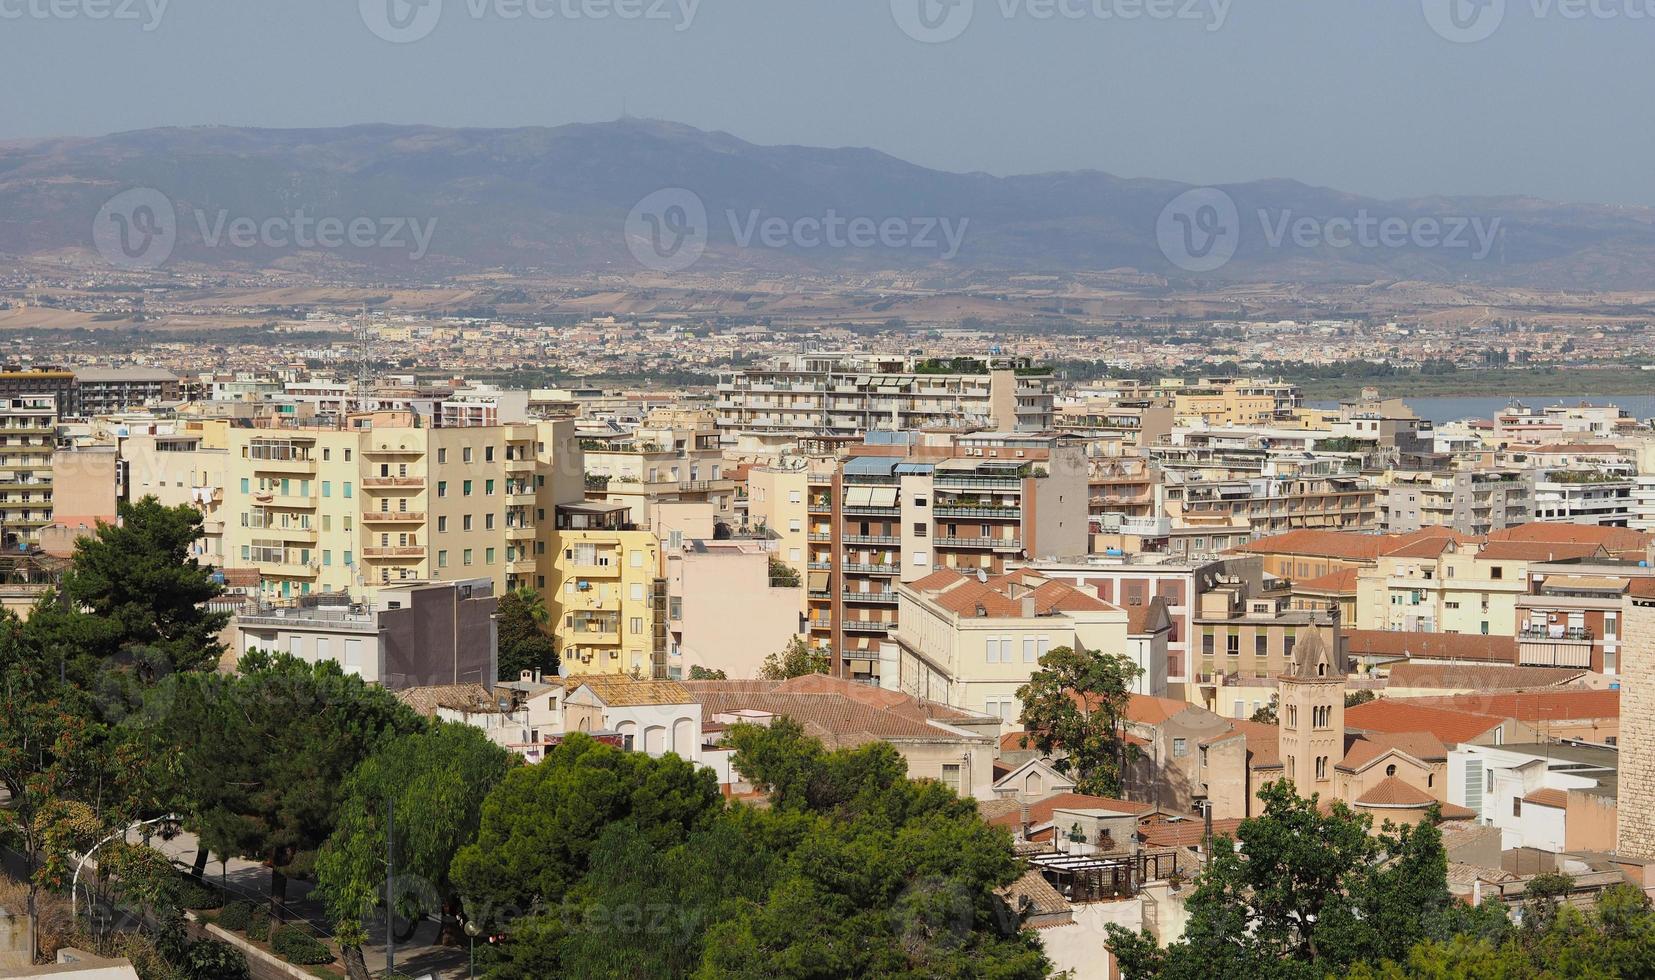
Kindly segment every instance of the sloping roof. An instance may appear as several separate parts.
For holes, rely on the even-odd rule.
[[[1125,814],[1140,815],[1155,809],[1149,804],[1069,792],[1056,794],[1028,804],[1029,823],[1036,826],[1052,822],[1056,810],[1104,810]],[[989,819],[990,825],[1015,827],[1021,822],[1021,805],[1016,811]]]
[[[1497,665],[1493,664],[1448,664],[1423,661],[1407,661],[1390,666],[1387,684],[1389,688],[1462,689],[1481,691],[1496,691],[1554,687],[1578,681],[1589,672],[1580,669]]]
[[[1171,621],[1164,596],[1155,596],[1148,604],[1128,606],[1128,636],[1138,636],[1171,628]]]
[[[1489,542],[1479,553],[1480,558],[1492,560],[1507,560],[1533,562],[1551,561],[1606,555],[1602,546],[1594,542],[1560,541],[1525,541],[1503,540]]]
[[[1380,699],[1346,709],[1345,716],[1347,729],[1368,732],[1429,732],[1447,747],[1469,742],[1502,723],[1503,719],[1490,715],[1415,704],[1412,699]]]
[[[1189,702],[1175,699],[1133,694],[1129,698],[1125,714],[1128,720],[1145,724],[1158,724],[1192,707]]]
[[[1358,587],[1358,571],[1353,568],[1343,568],[1328,574],[1301,581],[1294,581],[1293,592],[1310,592],[1345,595],[1355,595]]]
[[[1401,752],[1424,763],[1447,760],[1447,750],[1441,741],[1429,732],[1388,732],[1371,734],[1351,740],[1343,759],[1337,764],[1337,768],[1357,773],[1394,751]]]
[[[1357,806],[1365,806],[1405,808],[1423,808],[1437,802],[1434,797],[1420,789],[1395,777],[1387,777],[1354,801]]]
[[[1523,801],[1527,803],[1557,808],[1566,808],[1567,802],[1567,794],[1564,790],[1553,788],[1541,788],[1528,793],[1523,797]]]
[[[1395,539],[1389,536],[1309,529],[1300,529],[1252,541],[1234,550],[1257,554],[1285,554],[1333,558],[1351,561],[1374,562],[1386,548],[1394,544]]]
[[[1200,845],[1205,839],[1205,822],[1197,818],[1173,823],[1140,825],[1139,832],[1147,846],[1154,848],[1182,847]],[[1233,837],[1242,822],[1241,818],[1213,819],[1212,833],[1214,837],[1223,836]]]
[[[1279,727],[1275,724],[1256,722],[1245,720],[1236,720],[1231,722],[1234,729],[1245,736],[1247,749],[1250,756],[1252,766],[1257,769],[1272,769],[1282,766],[1279,751]]]
[[[1541,523],[1537,522],[1490,532],[1489,541],[1572,542],[1588,542],[1599,544],[1614,556],[1641,558],[1652,537],[1644,532],[1630,529],[1566,523]]]
[[[623,674],[589,674],[571,676],[565,679],[565,687],[572,692],[582,686],[588,687],[606,705],[613,707],[694,703],[690,694],[679,682],[664,680],[639,680]]]
[[[995,892],[1014,913],[1041,916],[1055,915],[1071,911],[1070,905],[1039,871],[1031,869],[1009,885]]]
[[[966,617],[1019,618],[1025,616],[1025,599],[1032,599],[1035,616],[1045,616],[1068,611],[1105,611],[1118,608],[1070,585],[1029,575],[1001,575],[984,582],[966,574],[954,571],[940,571],[907,585],[911,589],[924,592],[942,608]]]
[[[431,717],[440,709],[484,713],[498,712],[498,705],[493,695],[479,683],[415,687],[394,691],[394,695],[423,717]]]
[[[1416,660],[1458,660],[1511,665],[1516,662],[1518,649],[1516,638],[1509,636],[1485,636],[1473,634],[1431,633],[1348,629],[1343,631],[1347,653],[1353,657],[1392,657]]]
[[[1619,718],[1620,690],[1580,689],[1449,695],[1402,699],[1406,702],[1431,707],[1440,707],[1532,722]]]
[[[704,718],[749,709],[792,719],[830,748],[859,746],[876,740],[972,743],[982,738],[930,723],[969,721],[978,717],[900,694],[821,674],[784,681],[681,681],[691,701],[702,704]]]

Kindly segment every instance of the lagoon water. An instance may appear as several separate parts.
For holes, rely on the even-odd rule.
[[[1439,424],[1466,419],[1488,419],[1502,411],[1514,400],[1536,409],[1558,404],[1577,405],[1583,401],[1595,405],[1615,405],[1627,411],[1633,418],[1641,420],[1655,417],[1655,394],[1648,395],[1582,396],[1533,395],[1458,397],[1424,397],[1403,399],[1416,414]],[[1308,403],[1315,407],[1337,408],[1337,401],[1316,400]]]

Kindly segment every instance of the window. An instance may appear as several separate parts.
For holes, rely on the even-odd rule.
[[[1173,739],[1173,753],[1175,757],[1184,757],[1187,753],[1187,739],[1180,737]]]
[[[487,446],[485,449],[485,462],[493,462],[495,457],[495,450],[493,446]]]
[[[440,499],[446,497],[447,493],[447,481],[437,481],[437,495]]]
[[[462,496],[471,496],[473,488],[473,481],[468,479],[463,481],[462,486]]]
[[[493,496],[495,493],[495,480],[486,478],[484,494],[487,496]]]
[[[1025,637],[1022,642],[1023,646],[1023,663],[1036,663],[1036,646],[1034,637]]]
[[[322,550],[322,565],[325,567],[332,565],[332,555],[331,550]]]
[[[928,506],[928,501],[926,497],[922,496],[916,496],[914,499],[914,507],[919,508],[924,508]]]
[[[240,482],[242,494],[249,494],[249,478],[243,477]]]
[[[1514,797],[1512,803],[1512,814],[1514,817],[1521,816],[1521,809],[1522,801],[1520,797]]]
[[[1228,656],[1239,656],[1240,648],[1240,638],[1238,633],[1229,633],[1226,638],[1226,651]]]
[[[350,500],[353,496],[353,484],[349,481],[344,481],[342,489],[343,497]]]
[[[631,617],[629,623],[631,635],[642,635],[644,627],[644,621],[642,617]]]
[[[466,566],[470,566],[474,564],[473,555],[473,549],[468,548],[463,550],[463,564]]]
[[[632,550],[629,554],[629,563],[632,568],[642,568],[644,563],[642,550]]]
[[[797,490],[793,490],[789,492],[789,503],[797,504],[802,501],[801,492]]]
[[[1267,655],[1268,642],[1267,635],[1263,633],[1255,633],[1255,656],[1264,659]]]
[[[496,555],[496,549],[493,547],[489,547],[485,549],[485,564],[491,566],[495,563]]]
[[[462,462],[468,464],[473,461],[473,452],[472,447],[462,447]]]
[[[633,583],[630,588],[630,599],[633,601],[643,601],[645,597],[645,586],[641,583]]]
[[[446,533],[448,529],[448,517],[445,515],[439,515],[437,522],[437,531],[440,533]]]
[[[957,793],[961,791],[961,766],[957,764],[944,764],[941,768],[941,783]]]
[[[1503,566],[1496,565],[1491,567],[1490,573],[1491,579],[1498,580],[1503,579]]]
[[[343,554],[343,563],[347,566],[351,566],[354,564],[353,553],[347,550]]]
[[[923,567],[929,565],[929,556],[928,552],[921,551],[917,551],[912,554],[912,565],[919,567]]]
[[[495,514],[491,512],[484,514],[484,526],[485,530],[493,530],[495,526]]]
[[[1323,756],[1316,759],[1315,774],[1317,780],[1327,780],[1327,765],[1328,757]]]
[[[917,522],[913,524],[913,535],[917,537],[924,537],[928,536],[928,525],[923,522]]]
[[[462,530],[468,532],[473,529],[473,515],[467,514],[462,516]]]
[[[1394,777],[1397,772],[1397,766],[1394,764],[1389,764],[1385,770],[1385,775],[1388,777]]]
[[[1215,638],[1212,633],[1208,632],[1203,634],[1202,639],[1202,651],[1204,655],[1210,657],[1214,654],[1215,644]]]
[[[446,464],[447,458],[447,448],[439,448],[437,460],[439,465]]]
[[[448,564],[448,550],[439,550],[437,554],[437,566],[440,568],[445,568]]]
[[[327,498],[331,497],[331,481],[323,480],[325,481],[321,481],[321,495],[323,498]]]

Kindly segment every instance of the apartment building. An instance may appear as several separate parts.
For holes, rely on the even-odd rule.
[[[48,393],[0,397],[0,542],[9,550],[38,541],[39,531],[53,520],[53,459],[57,444],[58,411],[56,398]]]
[[[650,412],[639,428],[617,443],[588,443],[584,445],[588,498],[629,504],[634,523],[645,524],[651,503],[660,501],[709,503],[716,514],[733,516],[737,482],[729,476],[713,414],[707,412],[659,408]]]
[[[572,422],[444,429],[419,427],[405,412],[353,417],[351,428],[280,426],[226,428],[227,488],[235,504],[225,508],[224,551],[227,567],[258,567],[266,594],[288,598],[320,591],[364,591],[399,582],[489,578],[498,592],[524,587],[546,589],[551,576],[542,564],[554,538],[545,518],[560,499],[579,499],[579,448],[574,444]]]
[[[1408,533],[1426,527],[1444,527],[1463,534],[1480,535],[1531,521],[1535,516],[1535,487],[1533,471],[1516,468],[1459,470],[1451,472],[1398,472],[1393,474],[1381,501],[1380,528],[1387,533]]]
[[[783,356],[767,367],[743,369],[720,377],[716,405],[718,429],[733,438],[737,432],[785,440],[828,432],[853,436],[876,430],[898,431],[931,428],[991,428],[1012,433],[1043,432],[1054,428],[1054,379],[1049,370],[1032,364],[1028,359],[1007,357],[959,358],[943,361],[906,356],[835,352],[817,352]]]
[[[793,514],[793,493],[804,483],[807,593],[806,621],[812,645],[834,651],[841,675],[868,681],[879,679],[879,647],[898,618],[897,582],[918,580],[941,568],[1000,575],[1010,562],[1041,555],[1084,554],[1087,546],[1087,475],[1083,448],[1057,436],[975,432],[942,446],[927,445],[912,435],[860,447],[831,469],[803,470],[786,482],[767,474],[759,483],[773,503],[749,502],[756,518],[779,506]]]
[[[1153,380],[1131,379],[1109,379],[1083,387],[1076,394],[1077,399],[1126,404],[1162,400],[1171,405],[1174,417],[1181,423],[1200,422],[1213,426],[1235,426],[1278,423],[1291,418],[1302,402],[1298,386],[1289,383],[1262,379],[1208,377],[1193,380],[1173,378]]]
[[[1203,594],[1223,585],[1240,585],[1255,592],[1263,588],[1263,569],[1258,558],[1239,557],[1193,560],[1177,556],[1144,554],[1140,555],[1093,555],[1082,559],[1042,560],[1014,564],[1014,568],[1025,569],[1051,580],[1066,582],[1098,596],[1103,601],[1125,608],[1130,616],[1159,599],[1168,617],[1165,646],[1167,692],[1171,698],[1196,699],[1199,693],[1193,688],[1199,672],[1192,653],[1199,649],[1196,624]]]
[[[201,514],[204,536],[193,545],[192,555],[205,564],[225,567],[224,535],[227,509],[237,501],[227,491],[230,486],[230,458],[226,439],[227,425],[219,420],[189,429],[161,435],[144,433],[117,438],[123,481],[119,495],[132,502],[151,495],[166,507],[189,505]]]
[[[1638,484],[1634,477],[1614,474],[1595,469],[1549,471],[1535,477],[1534,518],[1538,521],[1628,528],[1633,518],[1634,493]]]
[[[1527,592],[1517,599],[1518,664],[1528,666],[1581,668],[1611,675],[1620,673],[1623,638],[1622,618],[1625,599],[1633,582],[1650,579],[1655,573],[1648,563],[1611,558],[1600,550],[1595,555],[1551,561],[1538,559],[1527,566]]]
[[[1017,724],[1022,712],[1016,692],[1038,668],[1038,660],[1053,648],[1066,647],[1129,656],[1129,613],[1075,586],[1022,571],[988,577],[944,569],[898,587],[899,623],[881,644],[881,683],[915,697],[1001,718],[1009,727]],[[1149,644],[1139,648],[1146,672],[1138,693],[1152,693],[1157,684],[1165,691],[1164,656],[1156,663]]]
[[[80,417],[89,417],[172,401],[180,399],[180,382],[177,376],[165,370],[140,367],[117,368],[78,368],[73,372],[75,397],[74,414]]]
[[[1507,636],[1515,632],[1517,599],[1527,591],[1526,564],[1520,551],[1512,552],[1502,545],[1486,545],[1479,539],[1438,536],[1418,538],[1392,547],[1379,555],[1372,567],[1358,570],[1357,628],[1411,632],[1435,632]]]
[[[1198,637],[1197,682],[1201,702],[1216,713],[1231,714],[1237,705],[1242,706],[1236,717],[1245,718],[1268,702],[1276,686],[1275,678],[1293,665],[1295,648],[1313,634],[1326,649],[1341,647],[1338,616],[1330,607],[1296,609],[1285,589],[1263,590],[1260,584],[1237,575],[1201,593],[1193,624]]]
[[[1095,399],[1059,405],[1055,422],[1057,430],[1086,441],[1093,456],[1110,458],[1135,456],[1143,449],[1165,441],[1172,431],[1175,412],[1170,398],[1134,400]]]
[[[659,679],[668,677],[670,646],[668,588],[659,540],[653,532],[640,529],[629,520],[630,509],[625,503],[585,502],[557,504],[555,516],[556,545],[548,563],[548,592],[554,616],[553,635],[562,661],[575,673],[624,673]]]

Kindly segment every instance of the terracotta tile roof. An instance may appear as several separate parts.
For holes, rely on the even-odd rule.
[[[993,824],[1001,819],[1009,816],[1015,821],[1020,813],[1021,803],[1016,798],[1009,796],[997,796],[990,798],[976,800],[980,816],[984,821]]]
[[[1281,767],[1279,751],[1279,730],[1278,725],[1244,720],[1236,720],[1231,722],[1235,730],[1246,737],[1247,750],[1251,758],[1252,767],[1260,769],[1272,769]]]
[[[1522,800],[1527,803],[1556,808],[1566,808],[1567,802],[1567,795],[1564,790],[1553,788],[1543,788],[1527,793]]]
[[[1553,561],[1607,555],[1601,545],[1593,542],[1551,541],[1506,541],[1490,541],[1479,553],[1480,558],[1491,560],[1506,560],[1532,562]]]
[[[1151,825],[1140,825],[1139,832],[1147,846],[1154,848],[1186,847],[1200,845],[1205,839],[1204,821],[1200,819],[1190,819],[1184,821]],[[1213,837],[1234,836],[1242,821],[1239,817],[1213,820]]]
[[[1060,793],[1029,804],[1029,824],[1036,825],[1050,823],[1056,810],[1105,810],[1127,814],[1141,815],[1155,809],[1149,804],[1075,793]],[[1021,804],[1017,809],[1008,814],[999,815],[987,820],[991,825],[1015,827],[1021,822]]]
[[[607,706],[637,706],[693,703],[690,693],[678,682],[662,680],[638,680],[623,674],[570,675],[565,680],[565,687],[572,692],[582,686],[590,688]]]
[[[407,688],[394,692],[397,698],[424,717],[432,717],[441,709],[482,713],[498,713],[497,699],[479,683],[464,684],[427,686]]]
[[[1039,871],[1030,870],[1011,884],[995,892],[1015,914],[1031,916],[1047,916],[1070,912],[1070,905]]]
[[[1395,539],[1389,536],[1308,529],[1299,529],[1249,542],[1234,550],[1258,554],[1286,554],[1334,558],[1351,561],[1374,562],[1384,549],[1394,544]]]
[[[908,588],[928,593],[938,605],[958,615],[967,617],[1018,618],[1024,616],[1024,599],[1032,598],[1036,615],[1043,616],[1069,611],[1106,611],[1116,607],[1067,584],[1027,575],[1003,575],[983,581],[956,571],[940,571],[908,585]]]
[[[1591,542],[1601,545],[1611,554],[1640,559],[1651,540],[1650,534],[1632,529],[1560,523],[1531,523],[1489,533],[1489,541]]]
[[[1449,549],[1452,543],[1448,538],[1431,538],[1397,545],[1383,552],[1385,557],[1408,558],[1436,558]]]
[[[1639,577],[1631,580],[1628,590],[1629,595],[1640,598],[1655,598],[1655,577]]]
[[[977,716],[914,699],[902,694],[823,675],[783,681],[681,681],[691,701],[702,704],[704,718],[748,709],[791,718],[830,748],[858,746],[873,741],[916,741],[970,744],[981,737],[957,732],[931,723],[969,720]]]
[[[1458,660],[1510,665],[1516,662],[1518,649],[1515,637],[1489,636],[1470,634],[1431,633],[1349,629],[1342,631],[1346,642],[1346,651],[1350,657],[1401,657],[1413,660]]]
[[[1588,672],[1579,669],[1512,666],[1488,664],[1447,664],[1424,661],[1410,661],[1396,664],[1389,668],[1387,683],[1388,688],[1460,688],[1479,691],[1495,691],[1554,687],[1577,681]]]
[[[1312,592],[1329,594],[1354,595],[1357,590],[1358,574],[1355,568],[1345,568],[1311,579],[1293,582],[1293,592]]]
[[[1159,724],[1193,706],[1187,701],[1134,694],[1129,699],[1125,715],[1128,720],[1145,724]]]
[[[1021,744],[1023,740],[1028,737],[1028,731],[1018,730],[1001,735],[999,741],[999,749],[1001,753],[1034,750],[1032,740],[1026,748]]]
[[[1502,718],[1484,714],[1414,704],[1411,699],[1382,699],[1348,708],[1345,714],[1347,728],[1363,732],[1388,732],[1392,733],[1421,732],[1429,733],[1448,746],[1469,742],[1502,723]]]
[[[1581,689],[1450,695],[1401,699],[1408,703],[1466,711],[1529,722],[1619,718],[1620,690]]]
[[[1395,777],[1387,777],[1354,801],[1356,805],[1392,808],[1425,808],[1436,802],[1434,797],[1422,790]]]
[[[1442,742],[1429,732],[1405,732],[1401,733],[1375,733],[1352,740],[1347,748],[1345,756],[1335,767],[1347,771],[1358,772],[1394,751],[1402,752],[1422,762],[1447,761],[1447,751]]]

